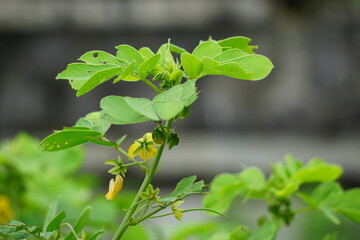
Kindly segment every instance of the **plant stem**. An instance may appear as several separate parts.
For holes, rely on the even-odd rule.
[[[162,93],[162,91],[151,82],[148,80],[148,79],[145,78],[141,79],[141,80],[153,89],[158,93]]]
[[[150,169],[147,173],[144,179],[142,184],[139,189],[131,205],[130,209],[126,214],[121,224],[113,237],[113,240],[120,240],[130,224],[132,218],[137,208],[136,206],[139,202],[141,193],[145,191],[153,179],[154,175],[156,172],[161,156],[165,146],[165,142],[158,148],[157,153],[153,161],[153,164]],[[170,129],[173,120],[169,120],[166,125],[166,130]]]

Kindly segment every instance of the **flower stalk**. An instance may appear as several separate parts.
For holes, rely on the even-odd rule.
[[[138,204],[141,197],[141,193],[144,192],[152,181],[154,176],[156,172],[165,146],[165,141],[163,144],[159,146],[151,167],[148,172],[147,172],[142,184],[139,189],[130,207],[130,209],[126,214],[123,220],[112,239],[113,240],[120,240],[123,235],[127,229],[131,224],[131,221],[137,209]],[[168,130],[171,128],[172,120],[169,120],[166,124],[165,128]]]

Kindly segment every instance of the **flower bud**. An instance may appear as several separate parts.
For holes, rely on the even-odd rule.
[[[179,139],[177,133],[173,132],[171,132],[168,136],[167,141],[169,149],[169,150],[174,146],[178,145],[179,141]]]
[[[158,145],[162,145],[165,141],[165,136],[164,134],[158,126],[157,128],[155,128],[152,132],[152,136],[154,143]]]

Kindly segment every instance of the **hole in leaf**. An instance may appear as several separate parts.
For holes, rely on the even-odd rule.
[[[106,64],[106,61],[104,61],[103,64]]]
[[[99,54],[97,52],[92,55],[94,56],[92,57],[97,58]]]

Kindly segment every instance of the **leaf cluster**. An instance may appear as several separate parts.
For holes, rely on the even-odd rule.
[[[49,207],[43,225],[29,226],[24,223],[17,221],[12,221],[8,224],[0,226],[0,236],[9,237],[16,240],[28,239],[51,240],[49,239],[64,240],[97,240],[100,235],[104,233],[103,229],[94,233],[89,236],[85,233],[84,229],[88,222],[90,218],[91,208],[87,207],[83,210],[79,217],[74,224],[73,226],[68,223],[64,223],[66,216],[65,211],[58,212],[58,201],[54,201]],[[67,231],[66,232],[65,227],[68,227]],[[78,236],[82,233],[81,237]]]
[[[337,215],[342,215],[360,224],[360,212],[358,200],[360,196],[360,189],[355,188],[348,190],[344,190],[336,180],[342,175],[343,171],[340,165],[327,163],[323,160],[315,157],[305,164],[289,155],[286,157],[284,162],[277,162],[272,165],[270,177],[266,177],[262,170],[256,167],[247,167],[237,174],[223,173],[214,178],[210,186],[210,194],[204,197],[204,206],[218,211],[224,213],[235,203],[236,197],[241,197],[243,203],[250,199],[256,199],[263,200],[267,205],[269,214],[260,218],[258,223],[260,227],[251,235],[249,231],[248,237],[238,239],[274,239],[277,232],[283,224],[289,225],[293,220],[296,214],[306,211],[319,211],[331,221],[336,224],[341,223]],[[310,194],[301,191],[302,186],[310,183],[317,184]],[[301,199],[305,206],[299,209],[293,209],[292,205],[294,198]],[[253,238],[254,234],[258,234],[263,231],[272,238]]]

